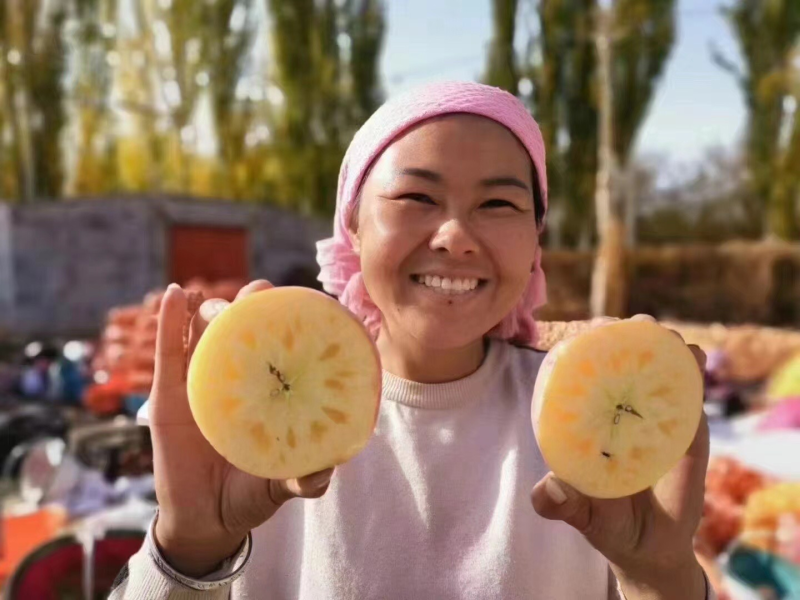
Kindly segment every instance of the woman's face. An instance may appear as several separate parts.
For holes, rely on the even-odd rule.
[[[528,283],[538,244],[538,236],[533,197],[532,164],[527,151],[510,131],[490,119],[469,115],[452,115],[423,122],[392,143],[375,163],[363,185],[357,223],[352,234],[361,259],[363,278],[370,296],[383,314],[382,334],[412,338],[423,345],[440,349],[463,347],[480,339],[513,309]]]

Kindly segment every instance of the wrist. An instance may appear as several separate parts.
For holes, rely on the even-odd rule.
[[[707,581],[703,569],[693,555],[685,561],[672,567],[650,568],[622,568],[613,564],[611,567],[627,600],[704,600],[707,596]]]
[[[224,561],[234,556],[242,546],[248,534],[237,535],[227,534],[219,535],[198,533],[196,529],[192,531],[186,531],[170,525],[170,520],[158,513],[153,529],[153,541],[161,555],[175,571],[187,577],[194,578],[202,578],[219,569]]]

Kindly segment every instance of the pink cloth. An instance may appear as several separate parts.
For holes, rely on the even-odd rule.
[[[363,281],[359,257],[355,252],[348,231],[348,224],[365,175],[372,164],[392,141],[415,124],[433,117],[457,113],[468,113],[487,117],[503,125],[516,135],[529,153],[537,172],[543,201],[547,207],[547,181],[544,143],[538,126],[525,107],[515,96],[498,88],[470,82],[445,82],[426,85],[413,89],[387,102],[372,115],[353,138],[342,163],[338,184],[333,236],[317,243],[317,259],[321,269],[319,279],[327,292],[339,297],[340,302],[361,318],[372,334],[377,337],[381,321],[380,311],[370,298]],[[541,265],[541,249],[537,248],[534,268],[527,287],[518,304],[489,334],[493,337],[531,344],[537,338],[533,311],[546,302],[546,281]]]
[[[783,400],[773,408],[769,412],[765,418],[759,423],[759,429],[763,430],[786,429],[800,429],[800,397],[796,398],[788,398]]]

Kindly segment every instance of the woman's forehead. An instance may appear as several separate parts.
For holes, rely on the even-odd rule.
[[[481,170],[483,175],[500,169],[519,176],[527,174],[526,179],[530,179],[531,159],[526,149],[513,133],[504,126],[488,118],[467,114],[457,114],[438,117],[417,124],[388,145],[371,169],[374,174],[380,173],[381,179],[396,176],[398,171],[416,168],[436,171],[457,168],[470,171]]]

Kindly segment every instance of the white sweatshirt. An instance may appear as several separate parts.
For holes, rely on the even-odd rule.
[[[622,597],[605,559],[568,525],[539,518],[530,502],[531,488],[548,472],[537,446],[530,422],[530,406],[535,378],[544,354],[493,340],[481,368],[463,380],[442,384],[419,384],[385,373],[381,411],[373,438],[358,456],[336,469],[329,491],[319,500],[291,500],[259,528],[222,570],[201,581],[185,578],[171,569],[159,555],[150,533],[143,549],[132,559],[110,598],[161,600],[195,599],[336,600],[453,600],[457,599],[602,600]]]

